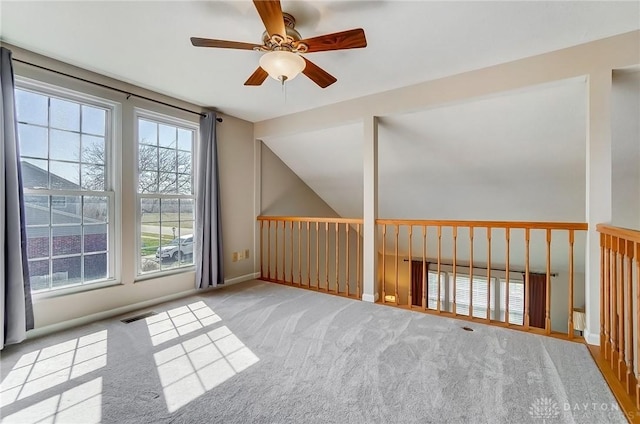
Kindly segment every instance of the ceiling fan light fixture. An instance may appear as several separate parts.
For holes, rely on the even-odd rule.
[[[259,63],[260,67],[264,69],[272,78],[282,82],[291,80],[304,70],[306,66],[305,60],[297,54],[287,51],[280,50],[266,53],[260,58]]]

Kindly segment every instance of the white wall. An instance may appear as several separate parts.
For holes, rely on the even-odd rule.
[[[613,72],[612,91],[612,224],[618,226],[634,229],[640,229],[640,71],[626,71]]]

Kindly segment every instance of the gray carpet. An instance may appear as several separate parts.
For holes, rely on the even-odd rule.
[[[249,282],[151,308],[159,314],[127,325],[114,318],[6,348],[2,353],[1,411],[4,422],[205,423],[593,423],[626,422],[606,384],[583,345],[509,330],[397,309],[269,283]],[[476,331],[463,331],[464,324]]]

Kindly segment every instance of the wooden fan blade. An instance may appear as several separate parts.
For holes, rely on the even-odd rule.
[[[269,74],[260,67],[258,67],[255,71],[244,84],[246,86],[259,86],[264,82],[268,75]]]
[[[276,34],[286,39],[286,32],[284,20],[280,2],[279,0],[254,0],[253,2],[262,20],[269,35],[272,36]]]
[[[308,48],[307,53],[315,52],[335,50],[361,48],[366,47],[367,43],[363,29],[359,28],[320,36],[298,41],[293,43],[296,46],[301,43],[307,44]]]
[[[306,67],[302,72],[313,81],[322,88],[325,88],[337,81],[337,79],[307,59],[303,58],[306,63]]]
[[[199,47],[203,47],[226,48],[233,49],[252,50],[256,47],[261,47],[260,45],[256,44],[240,42],[221,40],[210,39],[194,37],[191,37],[191,41],[193,46]]]

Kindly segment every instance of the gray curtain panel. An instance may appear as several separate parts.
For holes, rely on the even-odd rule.
[[[2,139],[0,146],[0,233],[0,304],[2,308],[0,331],[0,350],[6,345],[20,342],[25,339],[27,330],[33,329],[34,323],[27,258],[27,244],[21,172],[19,161],[19,150],[14,90],[15,86],[12,65],[11,51],[0,46],[0,132]]]
[[[197,157],[197,194],[196,202],[197,206],[196,217],[197,222],[196,237],[197,244],[196,263],[196,288],[214,287],[224,283],[223,260],[222,235],[217,146],[216,129],[216,113],[208,112],[200,120],[200,130],[199,145],[196,151]]]

